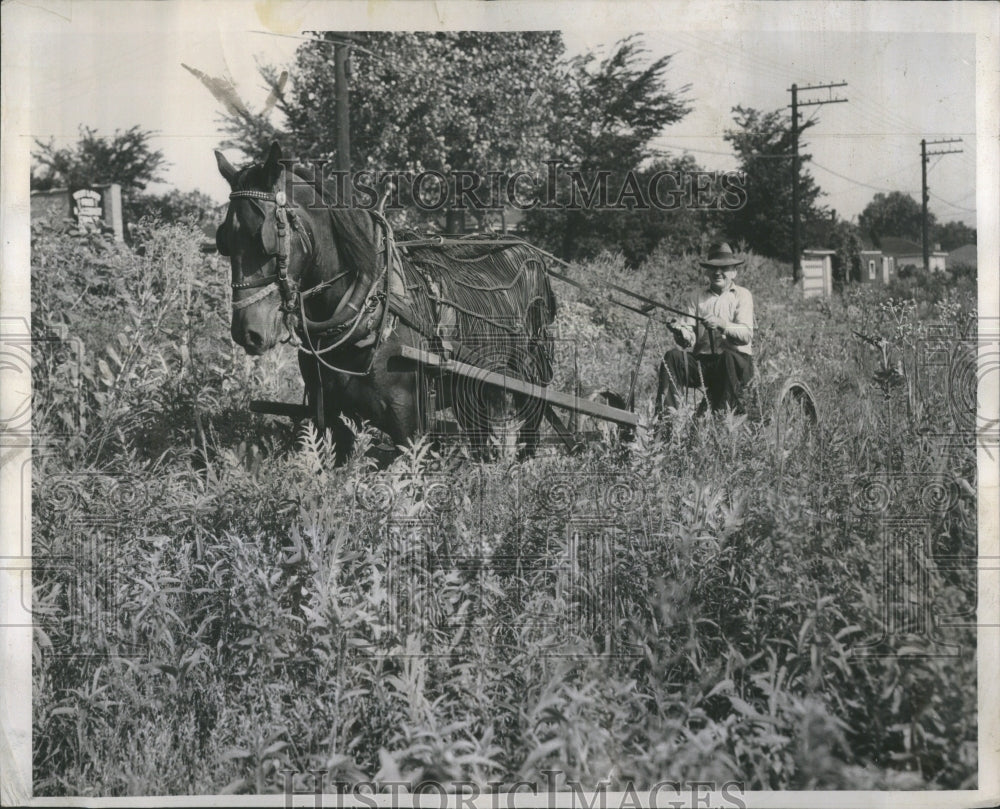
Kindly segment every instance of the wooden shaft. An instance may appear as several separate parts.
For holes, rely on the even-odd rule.
[[[400,349],[398,355],[406,359],[456,375],[476,380],[491,386],[522,394],[549,404],[617,423],[637,428],[639,424],[638,416],[634,413],[576,397],[542,386],[455,360],[447,359],[430,352],[404,345]]]
[[[263,400],[253,400],[250,404],[250,409],[252,412],[278,416],[291,418],[297,420],[302,420],[310,416],[309,408],[305,405],[282,402],[269,401]]]
[[[698,316],[673,307],[613,283],[606,283],[607,287],[641,302],[646,305],[639,308],[608,298],[609,301],[623,307],[648,316],[652,307],[685,317],[689,317],[697,321],[703,320]],[[548,275],[583,290],[588,290],[592,288],[573,279],[551,270],[546,270]]]

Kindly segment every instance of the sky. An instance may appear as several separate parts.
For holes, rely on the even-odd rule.
[[[691,114],[666,129],[655,145],[676,153],[688,151],[707,169],[733,169],[737,164],[722,134],[732,123],[731,107],[741,105],[771,110],[790,104],[789,86],[847,81],[834,92],[848,102],[803,108],[804,120],[814,115],[817,123],[804,134],[804,150],[814,157],[808,167],[826,196],[820,201],[848,220],[855,217],[878,191],[901,190],[920,200],[920,139],[962,138],[961,153],[932,158],[929,164],[930,210],[942,221],[960,220],[976,225],[976,73],[974,36],[955,24],[925,25],[923,30],[865,30],[852,24],[835,26],[798,15],[795,24],[784,25],[770,14],[779,4],[767,4],[754,16],[720,20],[718,28],[687,9],[651,20],[635,14],[586,19],[586,15],[541,15],[539,27],[562,27],[569,52],[607,52],[618,39],[640,29],[650,57],[673,53],[668,86],[690,85]],[[181,63],[217,77],[228,72],[248,105],[259,109],[268,93],[257,71],[262,63],[282,68],[291,62],[302,31],[311,28],[363,28],[400,27],[400,16],[379,16],[380,4],[352,4],[352,15],[331,15],[333,3],[247,2],[135,4],[33,3],[25,46],[30,54],[26,82],[31,136],[68,145],[77,139],[79,125],[93,126],[104,135],[136,125],[157,133],[153,141],[171,164],[166,172],[167,185],[185,190],[196,188],[221,201],[229,190],[216,170],[212,151],[220,142],[219,104]],[[802,101],[827,97],[827,90],[800,94]],[[463,27],[487,27],[473,15]]]

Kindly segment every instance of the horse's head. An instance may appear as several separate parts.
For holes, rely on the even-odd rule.
[[[290,238],[288,225],[279,221],[284,200],[280,146],[274,143],[264,163],[237,171],[219,151],[215,152],[220,172],[231,186],[230,202],[225,220],[217,229],[216,240],[219,253],[230,258],[232,272],[233,306],[231,326],[231,337],[250,354],[259,355],[275,346],[281,331],[283,310],[292,306],[306,256],[303,247]]]
[[[220,172],[230,185],[231,193],[226,218],[216,233],[219,252],[231,259],[233,298],[231,335],[251,355],[260,355],[276,345],[286,314],[305,332],[334,330],[349,322],[362,307],[377,269],[374,226],[371,216],[363,210],[327,207],[322,199],[317,202],[313,185],[301,177],[287,184],[280,145],[273,143],[264,162],[237,171],[219,151],[215,152]]]

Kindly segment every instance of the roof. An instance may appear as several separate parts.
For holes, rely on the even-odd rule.
[[[973,244],[965,244],[947,253],[946,264],[949,267],[961,265],[965,265],[973,267],[977,267],[977,245]]]
[[[880,240],[881,253],[894,257],[907,256],[922,256],[923,250],[922,245],[908,239],[892,236],[883,236]],[[946,254],[938,249],[931,248],[929,251],[930,255],[943,256]]]
[[[883,253],[894,256],[905,255],[921,255],[923,249],[921,245],[908,239],[892,236],[883,236],[880,240],[880,246]]]

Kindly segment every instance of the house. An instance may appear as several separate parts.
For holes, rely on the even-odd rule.
[[[921,245],[908,239],[891,236],[883,236],[879,243],[882,253],[894,259],[897,270],[907,267],[923,268],[923,250]],[[940,250],[940,245],[935,245],[929,253],[929,269],[933,272],[944,272],[946,268],[946,262],[947,254]]]
[[[966,244],[947,253],[946,262],[946,266],[948,270],[961,266],[977,269],[977,245],[973,244]]]
[[[859,276],[855,280],[861,283],[872,283],[886,285],[896,276],[896,262],[893,256],[885,255],[881,249],[875,246],[868,239],[862,239],[862,249],[859,252]]]

